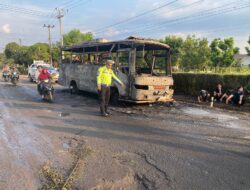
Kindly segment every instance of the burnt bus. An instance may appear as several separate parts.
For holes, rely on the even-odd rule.
[[[114,82],[111,87],[111,96],[115,101],[119,100],[140,103],[169,102],[173,101],[173,79],[171,69],[171,61],[170,48],[168,45],[152,40],[140,38],[131,37],[120,41],[112,41],[112,42],[100,40],[85,42],[62,48],[62,57],[59,71],[60,73],[59,84],[71,88],[73,93],[79,90],[93,93],[97,93],[97,87],[96,76],[98,68],[104,64],[106,59],[111,59],[115,61],[113,70],[125,85],[125,87],[120,86]]]

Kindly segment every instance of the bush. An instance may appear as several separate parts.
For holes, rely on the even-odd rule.
[[[182,73],[175,73],[174,75],[173,73],[174,83],[174,88],[176,93],[180,93],[188,95],[197,95],[201,89],[203,89],[207,90],[211,93],[213,92],[219,82],[220,83],[224,86],[224,89],[230,91],[235,89],[240,86],[243,86],[245,89],[250,90],[250,75],[230,75],[210,74],[202,74]]]
[[[17,65],[18,71],[19,71],[21,75],[28,75],[28,68],[23,65]]]

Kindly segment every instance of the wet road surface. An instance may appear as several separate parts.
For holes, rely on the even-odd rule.
[[[63,176],[67,176],[71,168],[75,165],[76,157],[71,151],[76,147],[90,147],[92,153],[83,157],[83,161],[76,174],[69,189],[160,189],[164,190],[171,189],[205,189],[216,189],[220,190],[237,189],[250,189],[250,115],[225,110],[202,108],[177,102],[172,108],[164,105],[145,105],[141,106],[127,105],[122,105],[118,107],[112,107],[112,116],[108,118],[100,117],[97,99],[95,95],[71,95],[62,87],[56,85],[55,103],[51,104],[41,100],[36,91],[36,85],[31,83],[25,78],[19,85],[15,87],[8,83],[0,82],[0,104],[1,108],[0,123],[0,189],[7,190],[37,189],[42,187],[44,182],[41,178],[41,169],[43,164],[49,161]]]

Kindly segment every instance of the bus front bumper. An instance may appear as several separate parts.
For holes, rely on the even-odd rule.
[[[133,93],[132,97],[132,101],[136,103],[146,103],[163,102],[173,102],[174,100],[173,98],[174,90],[170,89],[166,91],[161,92],[153,91],[149,90],[151,91],[139,90],[138,89]]]

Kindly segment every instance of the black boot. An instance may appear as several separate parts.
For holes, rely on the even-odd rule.
[[[105,112],[104,111],[101,107],[100,110],[101,114],[103,117],[107,117],[109,115]]]
[[[111,115],[111,113],[112,112],[108,111],[108,107],[106,106],[105,106],[105,113],[108,113],[106,114]]]

